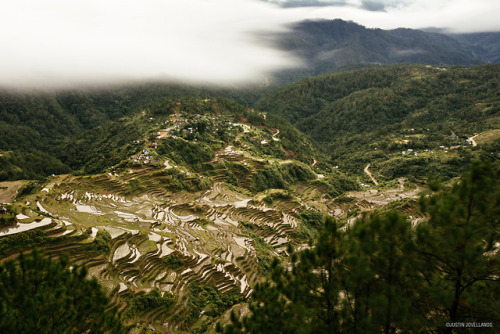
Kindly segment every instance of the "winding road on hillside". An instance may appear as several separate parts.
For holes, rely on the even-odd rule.
[[[473,139],[479,135],[480,134],[477,134],[473,136],[468,138],[470,140],[473,147],[476,147],[477,145],[476,141]]]
[[[368,164],[364,169],[364,171],[371,179],[374,183],[376,185],[378,185],[378,183],[369,170],[370,164]]]

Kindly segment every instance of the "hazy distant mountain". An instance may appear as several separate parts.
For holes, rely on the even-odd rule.
[[[463,34],[451,35],[462,43],[466,44],[474,53],[481,61],[495,63],[500,63],[500,32],[490,32],[488,33],[483,33]]]
[[[428,64],[441,66],[456,65],[469,65],[500,61],[500,33],[449,35],[439,33],[408,29],[383,30],[379,29],[369,29],[358,24],[337,19],[338,20],[303,21],[292,26],[292,32],[280,36],[277,42],[280,48],[291,52],[305,61],[305,68],[279,73],[274,80],[281,83],[289,82],[312,75],[316,75],[332,71],[347,65],[358,64],[393,64],[397,63]]]

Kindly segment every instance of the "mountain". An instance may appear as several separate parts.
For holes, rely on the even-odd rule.
[[[4,155],[0,162],[0,180],[13,179],[39,179],[48,175],[68,172],[76,166],[69,167],[61,155],[68,143],[78,139],[85,132],[129,114],[143,105],[164,97],[191,96],[201,98],[223,96],[233,98],[247,106],[257,100],[264,88],[260,87],[235,88],[227,87],[206,87],[180,84],[146,83],[125,85],[113,87],[79,89],[52,91],[25,91],[0,88],[0,154]]]
[[[428,64],[438,66],[461,65],[471,65],[492,62],[498,62],[499,51],[498,44],[500,33],[468,34],[454,35],[407,29],[384,30],[380,29],[369,29],[353,22],[337,19],[335,20],[324,20],[304,21],[297,23],[291,27],[291,32],[280,35],[275,39],[275,44],[282,49],[292,53],[304,62],[304,68],[291,70],[276,74],[276,81],[282,83],[289,83],[298,79],[333,71],[348,65],[373,64],[393,64],[397,63],[420,64]]]
[[[0,183],[0,198],[8,203],[9,220],[1,220],[0,233],[0,258],[5,258],[28,247],[36,247],[46,256],[68,256],[72,262],[89,267],[89,275],[98,279],[111,297],[111,306],[119,310],[123,323],[138,331],[143,327],[162,332],[205,332],[209,326],[213,328],[221,315],[235,305],[240,306],[249,298],[256,283],[266,276],[275,256],[286,257],[286,244],[293,240],[294,245],[305,245],[314,238],[321,220],[320,208],[326,211],[338,195],[359,188],[356,180],[325,166],[311,141],[282,118],[250,109],[226,98],[162,98],[141,106],[128,115],[89,130],[67,145],[62,152],[69,165],[81,166],[83,175],[56,175],[39,182],[16,181]],[[352,201],[335,212],[340,218],[355,208]]]
[[[500,128],[500,96],[499,91],[500,65],[484,65],[467,68],[463,66],[444,68],[413,65],[395,65],[385,67],[376,67],[335,74],[327,74],[307,79],[278,89],[264,96],[257,104],[257,109],[270,113],[274,113],[290,120],[295,126],[320,144],[330,156],[330,162],[346,172],[360,173],[368,163],[382,179],[390,180],[396,177],[410,175],[414,178],[421,179],[434,173],[446,178],[458,176],[471,159],[481,156],[478,151],[470,154],[471,148],[466,139],[480,133],[495,132]],[[488,154],[498,156],[498,144],[489,148]]]
[[[498,276],[498,223],[498,175],[500,156],[500,67],[495,65],[440,67],[412,65],[392,65],[326,74],[267,91],[253,107],[228,98],[236,91],[213,91],[205,95],[193,88],[182,91],[135,87],[119,90],[21,95],[3,99],[3,128],[27,142],[37,133],[48,142],[27,144],[10,141],[0,155],[1,177],[15,179],[36,171],[40,180],[0,181],[0,262],[36,246],[42,256],[69,259],[72,268],[88,267],[87,277],[96,278],[109,298],[108,310],[117,310],[120,320],[130,332],[189,333],[215,333],[217,324],[235,323],[233,313],[247,316],[270,300],[299,314],[300,328],[307,333],[309,322],[327,304],[342,316],[338,319],[347,334],[360,324],[349,317],[351,306],[341,296],[338,283],[347,284],[355,299],[380,316],[367,315],[364,332],[378,331],[382,320],[387,328],[437,328],[449,320],[444,309],[477,321],[476,313],[497,322],[498,308],[491,298],[499,288],[489,278]],[[335,269],[335,288],[330,295],[336,304],[323,303],[326,268]],[[395,297],[385,269],[391,269],[398,281],[396,306],[381,307],[387,294]],[[288,313],[275,313],[276,308],[253,313],[274,318],[272,323],[296,319]],[[465,278],[442,266],[441,259],[464,270]],[[446,187],[467,170],[477,171],[467,174],[459,186]],[[256,90],[248,90],[238,100],[259,96]],[[404,269],[396,275],[391,264],[405,262]],[[31,298],[18,283],[16,297]],[[467,250],[457,262],[456,253],[465,243]],[[13,280],[0,280],[0,291],[11,298],[3,282]],[[420,244],[401,247],[401,238]],[[468,305],[483,305],[472,316]],[[272,292],[275,288],[289,296],[285,300]],[[264,317],[260,328],[264,331],[270,321]],[[468,285],[456,295],[457,283]],[[416,295],[421,303],[409,303]],[[405,320],[392,320],[390,313]],[[6,274],[0,263],[0,275]]]
[[[488,63],[500,63],[500,33],[496,32],[484,33],[480,33],[462,34],[450,35],[465,45],[467,45],[481,61]]]

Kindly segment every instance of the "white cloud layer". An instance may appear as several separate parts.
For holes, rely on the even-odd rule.
[[[500,31],[500,21],[498,17],[500,10],[500,1],[496,0],[345,0],[346,6],[327,6],[297,8],[289,9],[296,12],[296,17],[312,19],[317,18],[340,18],[346,20],[350,20],[371,28],[393,29],[402,27],[406,28],[419,29],[432,27],[454,32],[467,32]],[[292,0],[270,0],[273,1],[294,1]]]
[[[288,55],[260,44],[252,33],[259,31],[282,31],[280,23],[274,19],[279,8],[250,0],[145,0],[141,1],[125,0],[16,0],[2,2],[0,6],[0,46],[0,85],[11,85],[31,86],[110,82],[126,80],[161,78],[221,83],[230,83],[261,79],[267,71],[294,65],[295,61]]]
[[[283,31],[285,24],[306,19],[324,18],[329,19],[341,18],[359,23],[368,27],[388,29],[400,27],[416,28],[435,27],[460,32],[500,30],[497,16],[500,11],[500,0],[322,0],[321,6],[311,6],[316,0],[298,0],[303,6],[284,6],[285,0],[260,1],[256,0],[20,0],[1,0],[0,5],[0,85],[33,87],[116,82],[125,80],[172,79],[219,83],[239,83],[262,80],[270,71],[299,64],[289,55],[275,50],[258,39],[255,33]],[[331,1],[332,6],[323,6]]]

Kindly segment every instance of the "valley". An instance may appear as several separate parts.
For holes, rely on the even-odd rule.
[[[103,121],[61,138],[51,138],[53,145],[33,147],[6,143],[2,149],[0,197],[5,216],[0,227],[0,263],[36,247],[42,255],[60,259],[67,256],[73,265],[87,267],[87,277],[97,279],[111,300],[106,308],[115,310],[130,333],[216,333],[216,327],[238,323],[229,315],[235,310],[241,319],[250,314],[268,281],[274,279],[279,268],[299,268],[296,255],[316,251],[329,230],[328,238],[341,238],[333,243],[343,257],[337,261],[350,269],[352,256],[375,258],[368,266],[378,267],[379,253],[357,247],[358,238],[379,235],[372,245],[385,238],[404,238],[407,228],[425,228],[435,213],[423,204],[456,190],[477,161],[485,162],[493,176],[498,171],[500,134],[498,81],[500,74],[498,65],[442,69],[427,66],[395,65],[319,76],[263,93],[254,105],[243,105],[222,96],[157,96],[158,90],[117,115],[101,115]],[[44,124],[42,115],[37,126],[25,122],[26,134],[16,128],[19,135],[41,134],[51,124]],[[388,222],[379,217],[392,217],[390,226],[364,233],[362,227],[378,229]],[[485,249],[495,253],[497,230]],[[115,107],[127,101],[116,98],[110,111],[117,113]],[[398,250],[397,257],[412,253],[410,247]],[[347,269],[340,277],[357,274],[356,270]],[[22,175],[39,175],[29,180],[20,180]],[[339,232],[330,232],[333,219]],[[373,216],[378,225],[369,227]],[[425,308],[425,315],[438,314]],[[337,308],[346,307],[341,298]],[[495,205],[484,202],[489,211]],[[463,201],[458,196],[449,201]]]

